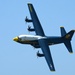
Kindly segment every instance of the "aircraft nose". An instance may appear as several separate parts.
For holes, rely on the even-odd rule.
[[[18,37],[16,37],[12,39],[14,40],[12,41],[16,41],[17,42],[19,40]]]

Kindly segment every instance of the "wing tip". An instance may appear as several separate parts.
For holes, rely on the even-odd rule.
[[[55,70],[50,70],[51,72],[55,72]]]
[[[65,28],[62,26],[60,26],[60,28]]]
[[[26,4],[31,5],[33,4],[29,2]]]
[[[73,52],[70,52],[70,54],[73,54]]]
[[[74,32],[75,32],[75,30],[71,30]]]

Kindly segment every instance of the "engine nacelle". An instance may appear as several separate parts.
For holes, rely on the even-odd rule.
[[[44,54],[39,53],[39,50],[37,53],[38,58],[39,57],[44,57]]]
[[[25,21],[28,22],[32,22],[32,20],[27,18],[26,16]]]
[[[31,31],[35,31],[35,29],[30,27],[29,25],[27,30],[33,32]]]

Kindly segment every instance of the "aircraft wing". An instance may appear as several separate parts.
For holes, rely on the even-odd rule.
[[[43,39],[39,39],[38,42],[39,40],[39,44],[45,56],[45,58],[49,67],[51,71],[55,71],[54,65],[52,59],[51,55],[47,41]],[[44,32],[39,21],[33,6],[32,4],[28,3],[28,6],[32,20],[33,24],[36,34],[36,35],[45,36]]]
[[[41,48],[46,60],[49,67],[51,71],[55,71],[54,65],[53,62],[49,48],[47,41],[44,39],[39,39],[38,42],[39,40],[39,44]]]
[[[36,35],[45,36],[45,35],[42,28],[38,18],[34,9],[33,5],[30,3],[28,3],[28,6],[30,13],[33,24],[36,34]]]

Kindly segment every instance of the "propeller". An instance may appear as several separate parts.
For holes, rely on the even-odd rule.
[[[29,20],[27,16],[26,15],[25,22],[32,22],[32,20],[30,18]]]
[[[30,27],[32,26],[28,25],[28,29],[32,28]]]
[[[26,15],[25,22],[26,22],[26,24],[28,19]]]
[[[39,51],[36,53],[38,59],[38,57]]]
[[[29,28],[30,30],[31,26],[29,24],[27,29],[30,34]]]

